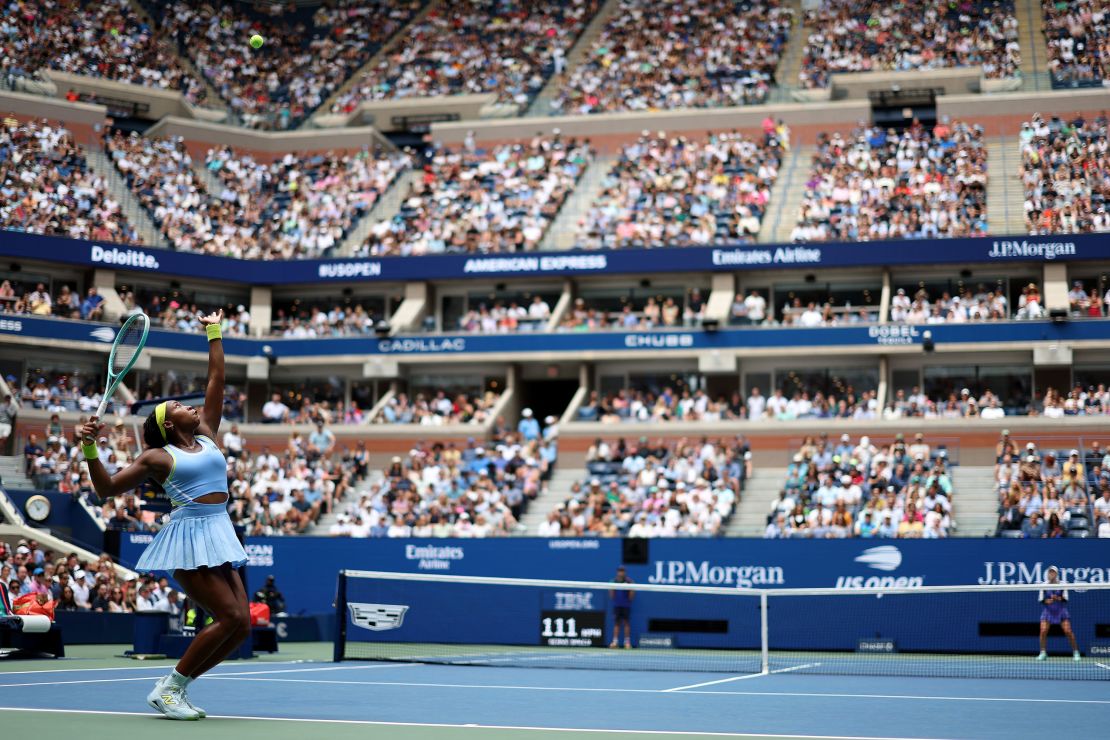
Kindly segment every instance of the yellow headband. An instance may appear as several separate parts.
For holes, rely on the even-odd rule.
[[[164,425],[167,407],[167,402],[162,402],[155,407],[155,416],[159,431],[164,440],[167,441],[167,434]]]

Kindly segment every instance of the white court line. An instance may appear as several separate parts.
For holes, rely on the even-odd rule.
[[[329,719],[315,718],[309,719],[231,715],[209,715],[209,719],[250,720],[272,722],[295,722],[394,727],[425,727],[429,728],[525,731],[574,733],[590,732],[594,733],[702,737],[763,738],[798,738],[802,740],[936,740],[928,738],[914,738],[882,736],[815,735],[740,733],[713,731],[699,732],[695,731],[552,727],[530,726],[428,723],[362,720]],[[17,707],[0,707],[0,711],[21,712],[39,712],[142,717],[148,719],[158,718],[152,713],[95,710],[47,709]]]
[[[465,689],[539,691],[556,692],[645,693],[650,694],[669,693],[666,689],[530,686],[506,685],[462,684],[419,682],[367,681],[234,677],[209,676],[214,680],[299,683],[351,685]],[[940,701],[1026,702],[1110,705],[1110,700],[1061,699],[1049,698],[975,697],[919,695],[899,695],[787,692],[705,691],[687,690],[675,695],[696,695],[720,697],[751,696],[784,696],[817,698],[826,697],[839,698],[894,699]]]
[[[736,681],[762,677],[767,675],[785,673],[816,667],[821,663],[808,663],[806,664],[778,669],[763,673],[748,674],[720,679],[696,684],[670,688],[663,690],[664,693],[675,692]]]
[[[407,667],[421,665],[417,663],[395,663],[391,664],[380,664],[357,666],[335,666],[315,668],[291,669],[285,669],[262,671],[225,672],[207,674],[201,678],[207,679],[227,677],[242,677],[280,673],[293,673],[386,668]],[[143,676],[141,677],[111,678],[15,683],[0,683],[0,689],[20,687],[72,685],[79,684],[126,682],[151,680],[157,676]],[[0,673],[0,679],[5,674]]]
[[[1105,669],[1110,670],[1110,665],[1106,665],[1102,663],[1096,661],[1095,665],[1101,668]]]

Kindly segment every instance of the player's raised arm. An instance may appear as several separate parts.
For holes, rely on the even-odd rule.
[[[225,363],[222,343],[221,324],[223,313],[222,309],[209,315],[199,317],[200,324],[204,324],[209,344],[209,353],[208,376],[200,432],[214,439],[219,429],[223,409],[225,378]]]

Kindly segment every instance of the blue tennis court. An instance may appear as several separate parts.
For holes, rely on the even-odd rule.
[[[128,730],[211,737],[284,738],[325,731],[334,737],[438,737],[542,737],[551,733],[700,736],[847,738],[988,738],[1049,737],[1065,729],[1071,738],[1105,737],[1110,723],[1110,696],[1103,681],[870,677],[809,675],[786,670],[771,675],[498,667],[361,662],[253,662],[224,664],[190,688],[190,696],[211,715],[201,724],[169,722],[147,709],[143,700],[149,684],[167,670],[161,665],[102,668],[70,667],[53,662],[47,670],[0,670],[0,723],[13,737],[49,722],[52,737],[117,737]]]

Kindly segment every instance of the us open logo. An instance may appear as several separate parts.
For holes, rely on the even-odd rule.
[[[348,606],[352,623],[367,630],[376,631],[384,631],[398,628],[402,625],[404,616],[409,607],[405,605],[358,603],[350,602]]]

